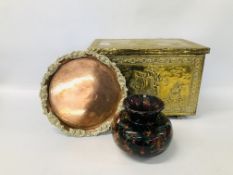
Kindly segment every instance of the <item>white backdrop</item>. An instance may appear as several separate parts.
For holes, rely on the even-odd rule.
[[[161,1],[155,0],[37,0],[4,0],[0,0],[0,7],[0,84],[6,86],[10,86],[13,88],[38,88],[42,75],[46,70],[47,66],[51,63],[59,56],[75,50],[86,49],[95,38],[182,38],[194,41],[210,47],[211,49],[211,54],[207,56],[204,75],[203,87],[209,87],[233,84],[233,54],[232,50],[233,46],[233,0],[165,0]]]
[[[233,4],[233,0],[0,0],[0,147],[0,174],[98,174],[132,174],[174,174],[233,175],[232,165],[233,159],[233,126],[233,90]],[[125,156],[115,147],[110,135],[81,139],[66,137],[49,125],[47,120],[42,117],[38,93],[40,81],[48,66],[60,56],[75,50],[85,50],[95,38],[183,38],[211,47],[210,55],[207,55],[197,117],[184,120],[172,120],[175,132],[173,141],[168,151],[157,158],[143,162],[131,159]]]

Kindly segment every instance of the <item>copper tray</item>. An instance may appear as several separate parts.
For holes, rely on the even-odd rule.
[[[53,64],[49,68],[42,81],[40,94],[44,113],[48,116],[49,121],[54,125],[62,130],[66,134],[74,136],[87,136],[96,135],[109,130],[113,117],[118,114],[122,107],[122,102],[126,95],[127,90],[125,80],[118,68],[105,56],[97,54],[93,52],[74,52],[60,58]]]

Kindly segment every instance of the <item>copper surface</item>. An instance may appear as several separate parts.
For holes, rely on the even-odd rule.
[[[85,57],[72,60],[62,65],[54,75],[51,80],[49,88],[49,97],[50,105],[52,110],[56,115],[59,119],[69,126],[76,128],[91,129],[96,127],[104,121],[111,117],[115,114],[119,101],[121,97],[121,90],[115,73],[112,69],[95,58],[91,57]]]

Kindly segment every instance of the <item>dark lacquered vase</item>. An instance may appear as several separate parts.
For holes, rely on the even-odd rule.
[[[157,155],[165,151],[169,144],[171,140],[172,136],[172,126],[170,120],[161,112],[164,107],[164,103],[158,98],[153,96],[145,95],[134,95],[130,96],[124,100],[124,110],[120,112],[120,114],[114,118],[112,125],[112,131],[113,137],[118,146],[125,151],[130,154],[139,155],[145,157],[149,157]]]

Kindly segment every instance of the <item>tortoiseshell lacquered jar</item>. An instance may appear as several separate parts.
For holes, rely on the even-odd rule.
[[[134,95],[127,97],[124,101],[124,110],[120,112],[119,116],[116,116],[112,124],[112,131],[113,137],[118,146],[123,150],[130,154],[133,154],[145,157],[149,157],[157,155],[165,151],[169,144],[172,138],[172,126],[170,120],[161,112],[164,107],[164,103],[158,98],[154,96],[144,95]]]

